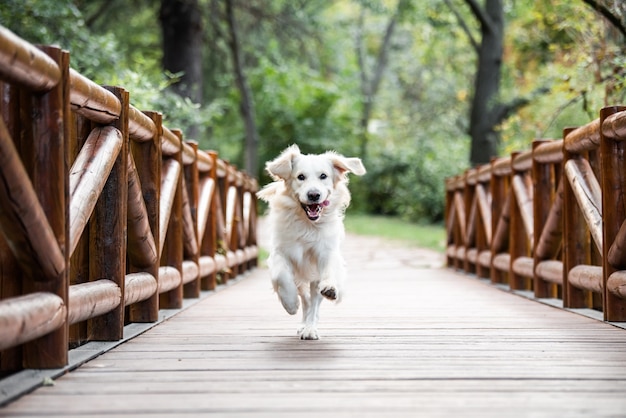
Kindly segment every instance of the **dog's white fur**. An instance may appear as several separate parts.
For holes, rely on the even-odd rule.
[[[272,240],[268,262],[272,284],[285,310],[292,315],[296,314],[302,302],[303,320],[298,332],[301,339],[319,339],[317,328],[320,304],[324,296],[330,300],[340,301],[344,291],[343,286],[346,275],[344,261],[340,251],[340,245],[344,235],[343,219],[345,210],[350,202],[350,194],[347,187],[349,173],[363,175],[366,171],[359,158],[348,158],[331,151],[317,155],[303,155],[296,144],[286,149],[275,159],[266,164],[266,170],[275,181],[267,185],[258,193],[258,197],[268,202],[270,209],[269,218]]]

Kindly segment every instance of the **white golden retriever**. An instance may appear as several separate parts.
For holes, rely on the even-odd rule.
[[[301,339],[315,340],[319,338],[317,327],[319,316],[319,307],[323,297],[339,302],[343,293],[342,288],[346,273],[343,258],[340,252],[340,244],[344,236],[343,218],[345,210],[350,202],[347,173],[362,175],[366,172],[360,158],[347,158],[331,151],[317,155],[303,155],[297,145],[291,145],[276,158],[266,164],[266,170],[275,181],[267,185],[258,193],[258,197],[268,202],[270,209],[269,218],[272,240],[268,262],[273,287],[286,311],[292,315],[296,314],[301,301],[303,310],[303,321],[298,333]]]

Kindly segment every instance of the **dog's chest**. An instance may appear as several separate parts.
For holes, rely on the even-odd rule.
[[[333,241],[325,241],[300,241],[292,242],[284,251],[287,255],[293,267],[296,279],[308,281],[315,280],[319,280],[320,269],[324,269],[333,251],[338,251],[338,249]]]
[[[289,253],[289,257],[294,265],[299,269],[311,270],[313,268],[317,269],[319,261],[324,259],[327,252],[326,248],[322,247],[318,244],[298,243],[291,246]]]

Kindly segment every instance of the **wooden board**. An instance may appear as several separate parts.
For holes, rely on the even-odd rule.
[[[43,387],[0,409],[0,417],[28,416],[153,417],[179,416],[278,417],[335,417],[494,416],[623,416],[626,412],[626,331],[596,320],[528,300],[493,287],[480,280],[442,268],[444,256],[423,250],[399,247],[380,240],[350,237],[345,249],[350,274],[349,293],[339,306],[326,302],[322,304],[319,341],[300,341],[294,333],[301,317],[285,314],[272,291],[266,269],[260,269],[136,338],[121,345],[55,381],[55,385]]]

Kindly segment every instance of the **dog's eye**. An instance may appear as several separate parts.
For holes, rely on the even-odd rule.
[[[323,180],[327,178],[327,174],[323,173],[318,177],[322,180]]]
[[[298,180],[300,181],[304,181],[306,178],[303,174],[299,174],[297,177]]]

